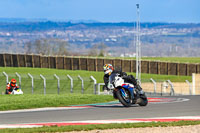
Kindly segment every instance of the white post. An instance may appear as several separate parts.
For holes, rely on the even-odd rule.
[[[193,95],[195,95],[196,84],[195,81],[196,80],[195,77],[195,73],[192,73],[192,77],[193,89]]]
[[[98,88],[98,93],[96,94],[100,95],[101,94],[100,91],[100,87],[101,85],[105,85],[105,83],[99,83],[97,84]]]
[[[6,78],[6,83],[10,82],[9,81],[8,76],[6,72],[3,72],[3,74]]]
[[[96,94],[100,95],[100,82],[98,85],[98,93]]]
[[[154,78],[150,78],[150,81],[152,81],[154,85],[154,94],[156,94],[156,92],[157,86],[156,88],[157,85],[155,80],[152,79]]]
[[[71,93],[73,93],[73,78],[69,75],[66,76],[70,79],[71,83]]]
[[[28,75],[31,79],[32,87],[32,95],[34,92],[34,78],[33,77],[29,72]]]
[[[97,82],[95,78],[92,76],[89,77],[93,80],[94,84],[94,94],[96,94],[96,86]]]
[[[60,79],[55,73],[54,75],[57,80],[57,82],[58,94],[60,93]]]
[[[192,87],[191,83],[187,80],[185,80],[186,82],[189,86],[189,92],[191,96],[192,94]]]
[[[16,75],[19,79],[19,85],[21,89],[21,77],[16,71]]]
[[[78,77],[81,81],[81,83],[82,93],[84,93],[84,82],[81,76],[79,74]]]
[[[43,80],[44,82],[44,95],[46,95],[46,79],[41,73],[40,76]]]
[[[174,95],[175,94],[174,89],[174,87],[171,81],[169,80],[166,81],[170,84],[171,88],[170,93],[170,95]]]

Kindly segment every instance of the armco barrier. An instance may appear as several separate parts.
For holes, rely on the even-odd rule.
[[[0,67],[23,67],[44,68],[52,68],[59,69],[74,70],[78,70],[99,71],[103,71],[103,65],[107,63],[113,64],[113,66],[117,69],[121,69],[122,71],[129,72],[136,72],[136,61],[134,60],[111,59],[95,58],[84,58],[76,57],[54,56],[48,56],[36,55],[14,54],[0,54]],[[141,69],[142,73],[156,74],[167,75],[172,75],[191,76],[193,72],[194,73],[200,73],[200,64],[196,64],[176,63],[165,62],[147,61],[142,61],[141,64],[142,64]]]

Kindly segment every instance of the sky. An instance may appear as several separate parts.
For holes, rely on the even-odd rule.
[[[200,23],[200,0],[0,0],[0,18],[19,18],[34,19],[38,19],[63,20],[93,20],[103,22],[131,22],[136,21],[137,17],[136,10],[136,3],[140,3],[140,22],[165,22],[188,23]]]

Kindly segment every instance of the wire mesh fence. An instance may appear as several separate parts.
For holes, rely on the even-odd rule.
[[[13,73],[8,73],[7,72],[9,81],[13,78],[15,78],[17,81],[17,85],[23,90],[24,94],[47,94],[66,93],[79,93],[90,94],[94,94],[94,83],[91,79],[90,77],[81,77],[83,80],[83,84],[82,81],[76,76],[71,76],[73,80],[73,88],[71,88],[71,82],[67,75],[56,75],[59,77],[60,81],[58,84],[58,81],[54,75],[42,75],[45,77],[46,81],[46,88],[44,85],[44,81],[41,77],[40,75],[32,75],[33,79],[33,86],[32,83],[32,79],[27,75],[29,74],[20,74],[21,78],[21,83],[19,82],[20,80],[18,76],[17,78],[17,75]],[[7,85],[6,77],[1,73],[0,74],[0,90],[2,94],[5,94],[6,85]],[[59,84],[60,86],[57,85]]]
[[[66,75],[59,74],[59,75],[52,75],[48,74],[42,75],[46,80],[46,84],[44,81],[41,77],[41,75],[31,75],[33,78],[33,83],[31,77],[26,74],[20,74],[19,78],[16,73],[7,73],[8,77],[8,81],[9,81],[13,78],[17,79],[18,83],[17,81],[18,86],[23,90],[24,94],[59,94],[72,93],[93,94],[97,94],[97,89],[96,91],[98,85],[90,78],[92,77],[85,77],[73,76],[69,76],[71,77],[73,81],[71,83],[71,79]],[[191,82],[189,85],[188,82],[180,82],[178,83],[174,82],[170,84],[170,83],[165,80],[160,79],[155,81],[155,83],[151,82],[153,81],[149,79],[142,79],[142,83],[141,85],[144,91],[150,93],[168,94],[172,95],[172,93],[175,93],[175,95],[188,95],[192,94],[192,89]],[[0,90],[1,94],[5,94],[6,84],[7,86],[7,81],[6,76],[2,73],[0,73]],[[196,94],[200,94],[200,89],[196,89]],[[99,90],[99,91],[103,91],[103,86],[101,86]],[[59,78],[59,82],[56,77],[57,76]],[[21,84],[20,81],[20,76],[21,78]]]

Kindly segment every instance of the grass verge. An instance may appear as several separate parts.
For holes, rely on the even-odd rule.
[[[114,124],[107,124],[89,125],[80,125],[66,126],[56,127],[58,126],[46,127],[36,128],[12,129],[1,129],[0,132],[7,133],[11,133],[9,132],[16,133],[29,133],[46,132],[44,133],[51,132],[61,132],[78,131],[83,131],[96,130],[94,129],[100,130],[111,129],[118,128],[116,129],[131,128],[135,128],[152,127],[161,127],[178,126],[196,125],[199,125],[200,123],[200,121],[180,121],[176,122],[159,122],[141,123],[132,123]]]
[[[59,107],[72,105],[89,104],[107,102],[112,101],[114,100],[112,96],[108,95],[104,95],[82,94],[60,94],[62,95],[52,94],[42,95],[38,94],[34,95],[29,94],[26,94],[22,95],[4,95],[0,96],[1,105],[0,106],[0,110],[3,111],[7,110],[26,109],[34,108],[49,107]]]
[[[200,63],[200,57],[142,57],[142,61],[156,61],[167,62],[182,63]],[[136,57],[101,57],[97,56],[99,57],[95,56],[80,56],[83,58],[92,58],[107,59],[117,59],[132,60],[136,60]]]

